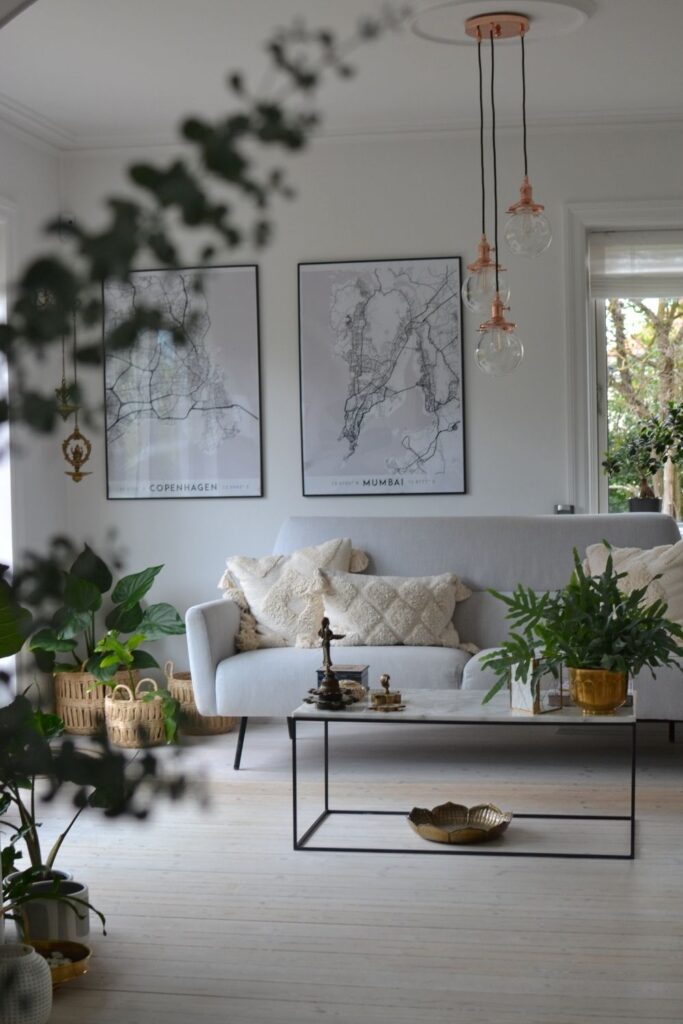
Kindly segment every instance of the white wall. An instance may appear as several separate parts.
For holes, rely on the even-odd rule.
[[[301,492],[297,320],[297,261],[447,255],[472,258],[479,231],[477,138],[469,134],[322,140],[295,164],[300,198],[279,212],[277,241],[260,257],[262,386],[265,478],[265,498],[245,500],[106,501],[103,449],[93,454],[93,476],[66,494],[70,528],[95,542],[112,524],[118,527],[132,569],[163,560],[167,567],[154,594],[184,607],[212,597],[226,556],[232,553],[267,554],[281,519],[291,514],[405,515],[523,513],[549,513],[556,502],[571,500],[568,487],[564,240],[562,236],[563,204],[569,201],[680,196],[683,139],[664,130],[603,130],[533,135],[530,140],[531,173],[538,200],[545,202],[556,235],[549,251],[536,261],[506,258],[512,290],[512,314],[525,344],[525,361],[511,377],[491,380],[479,372],[474,361],[478,316],[465,316],[465,385],[468,494],[461,496],[303,498]],[[81,217],[96,218],[101,196],[122,186],[121,168],[141,154],[129,152],[70,155],[65,167],[66,205]],[[501,207],[517,199],[521,161],[519,139],[506,133],[500,141]]]

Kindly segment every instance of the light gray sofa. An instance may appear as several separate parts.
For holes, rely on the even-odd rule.
[[[488,587],[510,593],[519,582],[542,591],[562,588],[571,575],[573,546],[583,555],[588,545],[606,539],[614,546],[652,547],[680,541],[677,524],[662,514],[617,514],[600,516],[567,515],[528,517],[333,517],[311,516],[289,518],[281,527],[272,551],[283,554],[336,537],[348,537],[371,557],[368,573],[380,575],[432,575],[451,571],[458,574],[474,593],[456,607],[454,622],[462,641],[476,644],[482,651],[501,642],[506,636],[505,606],[486,591]],[[279,648],[237,653],[235,643],[240,611],[232,601],[217,600],[188,609],[186,618],[190,665],[198,709],[205,715],[288,716],[316,682],[316,670],[321,663],[320,650]],[[389,672],[395,688],[460,688],[487,690],[495,680],[480,665],[481,654],[472,656],[458,649],[429,647],[338,647],[333,653],[334,662],[368,664],[371,685],[377,686],[380,673]],[[654,680],[647,671],[636,678],[639,719],[683,721],[683,673],[661,669]]]

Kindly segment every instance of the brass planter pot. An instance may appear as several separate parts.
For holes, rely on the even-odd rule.
[[[628,677],[626,673],[612,672],[600,669],[585,669],[569,668],[570,695],[573,702],[582,709],[584,715],[607,715],[612,714],[625,703],[628,691]]]

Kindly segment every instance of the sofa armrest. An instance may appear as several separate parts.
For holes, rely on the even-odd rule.
[[[196,705],[202,715],[217,715],[216,670],[220,662],[236,653],[236,639],[240,623],[240,608],[233,600],[220,599],[190,607],[185,616],[190,669]]]

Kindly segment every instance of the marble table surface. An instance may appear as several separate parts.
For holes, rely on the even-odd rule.
[[[402,720],[421,722],[433,720],[480,723],[527,723],[540,726],[568,724],[587,726],[612,723],[633,724],[636,720],[636,703],[634,694],[633,706],[622,708],[612,715],[596,716],[584,715],[579,707],[572,706],[538,715],[510,709],[508,693],[500,693],[487,704],[482,704],[484,691],[432,690],[402,691],[405,710],[396,712],[378,712],[369,707],[367,702],[361,702],[351,705],[340,711],[320,711],[312,704],[303,703],[291,713],[296,720],[337,720],[350,721],[371,720],[380,723]]]

